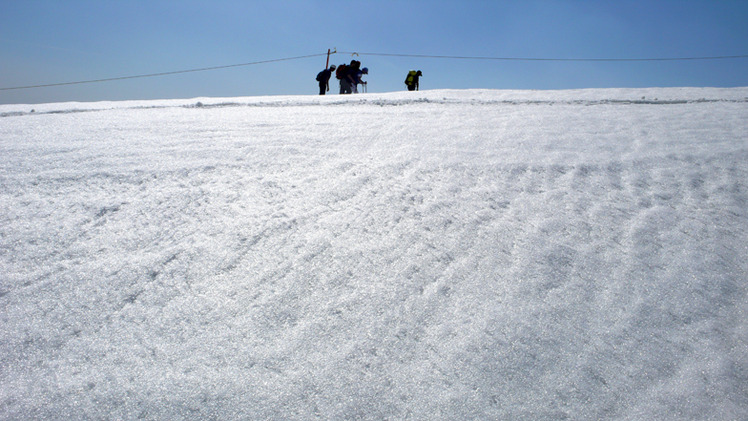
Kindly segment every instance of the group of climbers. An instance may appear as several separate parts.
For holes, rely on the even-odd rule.
[[[363,75],[368,75],[368,68],[364,67],[362,69],[360,61],[353,60],[348,64],[332,65],[318,73],[316,79],[319,85],[319,95],[325,95],[329,90],[329,81],[334,73],[340,84],[340,94],[345,94],[358,93],[358,85],[362,85],[364,91],[366,90],[367,82],[362,80]],[[405,81],[405,85],[409,91],[419,90],[419,79],[422,75],[421,70],[410,70],[407,75]]]
[[[363,75],[368,74],[368,68],[364,67],[362,69],[360,61],[352,60],[349,65],[341,64],[338,66],[332,65],[318,74],[316,79],[319,83],[320,95],[325,95],[325,92],[329,91],[329,81],[334,71],[335,76],[340,82],[340,94],[345,94],[358,93],[358,85],[362,85],[365,89],[367,82],[362,80]]]

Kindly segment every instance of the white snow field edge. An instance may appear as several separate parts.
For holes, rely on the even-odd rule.
[[[748,420],[748,88],[654,88],[563,91],[445,90],[362,95],[235,98],[0,106],[0,419],[404,419],[425,420],[512,419]]]

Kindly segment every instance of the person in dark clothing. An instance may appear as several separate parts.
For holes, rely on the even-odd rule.
[[[329,91],[329,80],[332,74],[332,72],[336,69],[336,65],[331,65],[329,69],[326,69],[318,73],[316,80],[318,81],[320,91],[319,95],[325,95],[325,91]]]
[[[419,79],[422,75],[421,71],[410,70],[407,75],[405,81],[408,90],[411,91],[419,90]]]
[[[336,69],[335,73],[336,77],[339,81],[340,87],[340,94],[345,94],[348,87],[346,76],[347,72],[347,66],[345,63],[341,63]]]
[[[341,78],[341,94],[351,94],[353,90],[356,85],[356,79],[361,65],[360,61],[352,60],[350,64],[346,66],[345,71]]]

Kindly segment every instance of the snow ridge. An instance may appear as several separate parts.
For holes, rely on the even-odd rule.
[[[616,89],[602,90],[537,91],[467,90],[435,90],[410,93],[364,94],[348,96],[330,95],[325,97],[311,96],[294,96],[234,98],[201,98],[189,100],[131,101],[88,103],[70,103],[30,105],[0,105],[0,117],[14,117],[38,114],[58,114],[119,109],[148,109],[181,107],[186,108],[261,107],[338,106],[374,105],[385,106],[399,106],[429,103],[433,104],[474,105],[549,105],[560,104],[583,105],[676,105],[680,104],[722,102],[743,103],[748,102],[748,88],[734,88],[730,90],[711,88],[690,89],[684,88],[651,89],[625,90]],[[590,97],[589,91],[596,91],[596,97]],[[465,92],[474,94],[466,97]]]

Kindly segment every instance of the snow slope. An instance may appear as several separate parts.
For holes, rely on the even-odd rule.
[[[316,97],[202,98],[186,100],[0,106],[0,413],[1,419],[493,419],[748,420],[748,87],[559,91],[432,91]]]

